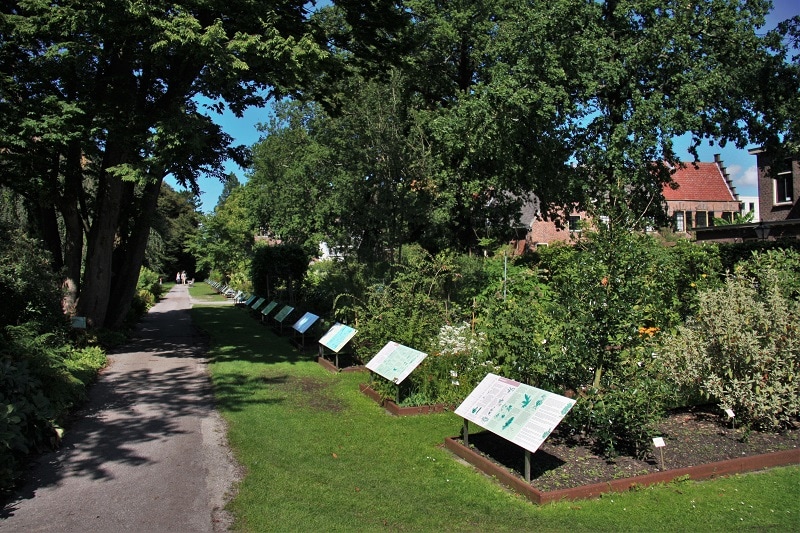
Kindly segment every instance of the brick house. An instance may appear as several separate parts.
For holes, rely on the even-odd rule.
[[[800,239],[800,203],[797,198],[800,191],[800,162],[797,157],[786,158],[782,156],[777,162],[770,153],[760,148],[748,150],[750,154],[756,156],[758,173],[758,203],[759,219],[756,223],[703,229],[696,231],[696,240],[701,241],[734,242],[758,239],[764,240],[791,239]]]
[[[724,219],[732,223],[734,215],[739,213],[741,209],[740,202],[729,176],[718,155],[715,155],[715,161],[711,163],[706,162],[688,163],[684,167],[677,169],[672,178],[677,188],[665,186],[662,192],[667,204],[668,214],[676,231],[685,233],[696,228],[713,227],[715,218]]]
[[[716,154],[714,162],[688,163],[673,174],[672,178],[677,187],[666,186],[661,190],[666,201],[668,215],[672,219],[676,231],[686,233],[690,231],[713,226],[714,219],[725,219],[731,221],[737,213],[741,212],[742,206],[731,180],[720,158]],[[524,206],[520,223],[524,223],[528,229],[524,242],[517,241],[515,245],[518,252],[559,241],[568,242],[580,236],[583,227],[588,223],[586,213],[576,210],[569,213],[564,224],[559,226],[553,221],[542,218],[537,199],[535,204]]]

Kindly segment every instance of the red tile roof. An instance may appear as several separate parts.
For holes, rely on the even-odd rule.
[[[673,180],[679,187],[675,189],[668,185],[663,188],[664,198],[668,201],[737,201],[734,196],[722,172],[716,163],[697,162],[699,163],[686,163],[684,167],[677,170],[672,176]]]

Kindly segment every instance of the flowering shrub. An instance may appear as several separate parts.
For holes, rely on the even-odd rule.
[[[496,371],[492,361],[487,359],[485,350],[486,334],[474,331],[467,321],[455,326],[448,325],[442,326],[436,340],[437,350],[430,354],[411,377],[412,381],[416,383],[420,399],[426,403],[442,403],[448,405],[459,405],[488,372]]]
[[[797,322],[800,304],[788,288],[798,280],[783,263],[780,268],[757,253],[750,262],[737,268],[735,274],[728,277],[723,287],[700,293],[698,314],[665,340],[663,350],[664,361],[673,380],[681,386],[696,390],[726,409],[732,409],[739,420],[760,428],[781,428],[800,413],[800,328]],[[759,269],[758,278],[746,273]]]

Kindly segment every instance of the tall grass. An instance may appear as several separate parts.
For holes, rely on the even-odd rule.
[[[800,522],[800,468],[793,467],[699,483],[686,481],[581,502],[562,502],[539,507],[499,486],[495,481],[462,463],[441,446],[445,437],[458,434],[462,421],[452,413],[402,418],[392,417],[358,392],[358,384],[369,379],[364,373],[330,374],[315,362],[315,354],[301,354],[283,337],[278,336],[240,308],[199,307],[192,310],[193,321],[212,336],[210,369],[220,410],[229,424],[229,442],[246,473],[229,508],[235,514],[235,529],[245,531],[679,531],[692,530],[715,531],[736,529],[765,530],[793,530]]]

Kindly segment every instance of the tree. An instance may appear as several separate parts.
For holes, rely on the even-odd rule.
[[[772,3],[765,1],[740,1],[722,0],[688,5],[681,1],[632,1],[613,0],[586,4],[585,30],[580,37],[588,67],[577,71],[575,85],[583,94],[583,110],[571,139],[575,162],[583,178],[579,198],[582,204],[610,217],[613,223],[627,229],[651,224],[664,214],[661,189],[680,162],[673,139],[688,133],[691,137],[690,151],[697,157],[696,149],[702,142],[725,144],[730,141],[741,147],[786,130],[786,121],[764,122],[764,117],[770,115],[771,99],[763,97],[766,92],[798,94],[797,76],[779,80],[775,76],[786,69],[780,58],[782,44],[757,33]],[[771,79],[769,88],[763,85],[765,77]]]
[[[201,216],[200,223],[195,237],[188,245],[188,250],[192,252],[197,259],[197,268],[211,273],[212,277],[228,282],[234,279],[240,284],[248,276],[254,243],[255,227],[251,215],[244,189],[240,187],[233,190],[226,200],[215,208],[213,213]]]
[[[271,95],[289,93],[308,84],[326,57],[323,34],[312,36],[303,1],[269,2],[238,0],[227,2],[135,2],[128,0],[77,2],[61,0],[53,2],[17,1],[3,4],[0,46],[0,151],[2,155],[3,183],[23,195],[40,234],[53,256],[53,268],[65,267],[70,297],[94,326],[119,326],[123,321],[133,295],[164,176],[170,174],[197,193],[196,177],[201,173],[224,179],[221,164],[226,157],[245,164],[246,150],[231,146],[231,140],[200,108],[197,97],[211,99],[210,109],[220,111],[226,106],[239,115],[248,105],[262,106]],[[367,5],[368,18],[373,18],[392,5]],[[361,2],[346,3],[347,15],[358,18]],[[64,240],[60,239],[59,225],[63,226]]]
[[[144,265],[161,274],[171,275],[178,271],[186,270],[190,276],[194,276],[196,269],[196,260],[193,254],[189,253],[188,246],[195,236],[200,222],[199,203],[197,197],[190,191],[176,191],[167,184],[163,184],[161,190],[158,201],[158,205],[145,257]]]

